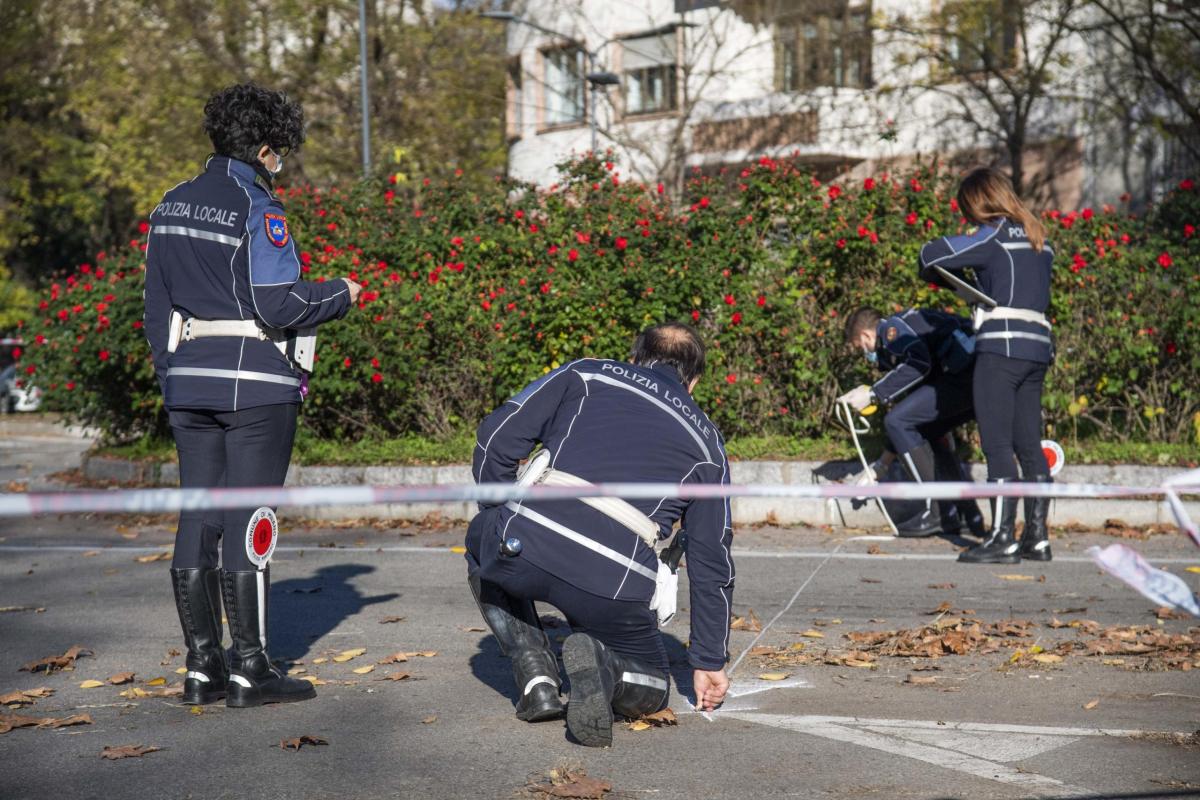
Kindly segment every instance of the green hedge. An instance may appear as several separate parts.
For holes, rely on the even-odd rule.
[[[965,229],[952,201],[952,177],[928,172],[877,176],[857,185],[824,185],[785,162],[765,158],[744,171],[690,180],[686,202],[676,207],[657,187],[625,182],[614,164],[589,159],[565,164],[563,183],[544,189],[499,180],[488,191],[470,190],[461,181],[365,184],[347,190],[282,189],[306,278],[347,275],[364,284],[359,310],[321,330],[317,365],[304,415],[307,436],[330,441],[414,435],[444,437],[468,431],[495,405],[546,370],[580,356],[623,357],[637,329],[668,318],[695,321],[711,347],[709,372],[696,394],[727,436],[821,436],[833,397],[866,376],[864,360],[850,357],[840,343],[844,314],[867,303],[889,312],[919,304],[965,311],[953,295],[918,281],[914,264],[922,242]],[[1047,419],[1058,435],[1175,443],[1200,441],[1200,248],[1192,226],[1200,223],[1200,193],[1186,180],[1149,213],[1137,218],[1115,208],[1046,213],[1057,257],[1052,310],[1060,353],[1046,392]],[[32,342],[21,359],[27,377],[46,390],[48,404],[121,440],[163,431],[161,402],[140,328],[144,241],[132,241],[118,252],[102,253],[50,288],[24,332]]]

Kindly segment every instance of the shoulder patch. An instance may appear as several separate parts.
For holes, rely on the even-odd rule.
[[[889,326],[885,334],[885,338],[887,342],[891,342],[895,340],[898,334],[898,329],[894,326]]]
[[[274,246],[282,248],[287,244],[290,239],[286,218],[283,214],[277,214],[268,212],[264,214],[264,223],[266,234],[268,239]]]

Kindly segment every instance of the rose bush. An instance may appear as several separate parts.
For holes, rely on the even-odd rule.
[[[298,187],[282,191],[307,280],[346,275],[364,284],[358,310],[320,332],[316,369],[303,416],[308,435],[334,440],[413,433],[437,437],[472,429],[483,415],[534,377],[580,356],[623,357],[635,332],[651,322],[681,318],[697,325],[710,345],[709,371],[696,396],[727,436],[821,434],[834,396],[869,374],[842,346],[843,317],[861,304],[891,312],[919,304],[966,312],[956,297],[917,280],[915,261],[922,242],[967,228],[953,202],[953,177],[922,170],[902,175],[878,175],[854,185],[822,184],[786,160],[763,159],[747,169],[691,179],[683,204],[672,204],[659,187],[626,182],[614,163],[590,158],[563,165],[563,182],[544,189],[502,180],[484,191],[458,180],[365,184],[347,190]],[[1180,443],[1195,435],[1200,396],[1200,242],[1200,193],[1186,180],[1149,213],[1138,218],[1112,207],[1046,213],[1056,264],[1052,316],[1060,353],[1046,392],[1047,422],[1061,433]],[[53,284],[24,328],[29,344],[20,369],[47,392],[47,403],[119,440],[164,431],[161,404],[141,329],[144,240],[134,240]]]

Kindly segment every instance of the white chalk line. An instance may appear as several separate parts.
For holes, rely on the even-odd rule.
[[[1132,730],[1035,726],[991,723],[951,723],[923,720],[886,719],[808,715],[782,715],[733,710],[720,715],[861,746],[917,760],[954,771],[1036,792],[1052,792],[1058,796],[1091,796],[1095,791],[1047,776],[1012,767],[1008,763],[1023,760],[1066,745],[1085,737],[1127,737],[1150,732]]]
[[[373,546],[341,545],[330,547],[315,544],[304,546],[277,546],[275,553],[378,553],[462,555],[448,546],[395,546],[387,545]],[[69,545],[39,544],[0,545],[0,552],[81,552],[97,550],[101,552],[146,553],[173,548],[172,542],[159,545],[112,545],[98,543]],[[907,561],[957,561],[957,553],[901,553],[889,554],[837,553],[831,560],[869,561],[883,562],[896,560]],[[797,551],[765,551],[733,548],[732,554],[739,559],[797,559],[797,560],[829,558],[829,552]],[[1151,557],[1147,559],[1155,564],[1176,565],[1200,565],[1200,557]],[[1051,563],[1094,564],[1093,560],[1086,556],[1056,555]],[[895,537],[879,537],[891,541]],[[1011,568],[1018,565],[999,565]],[[1048,568],[1039,563],[1038,568]]]

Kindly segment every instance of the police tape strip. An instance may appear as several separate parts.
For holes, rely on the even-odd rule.
[[[1165,497],[1174,510],[1183,511],[1179,495],[1200,494],[1200,473],[1192,480],[1158,487],[1092,484],[1046,483],[886,483],[870,485],[830,484],[792,485],[744,484],[605,483],[584,486],[560,486],[501,484],[398,486],[323,486],[90,490],[86,491],[9,493],[0,495],[0,517],[82,513],[149,513],[287,506],[294,507],[427,503],[477,502],[496,504],[508,502],[569,500],[587,497],[619,497],[627,500],[640,499],[788,498],[799,499],[877,498],[895,500],[953,500],[997,497],[1095,499]]]

